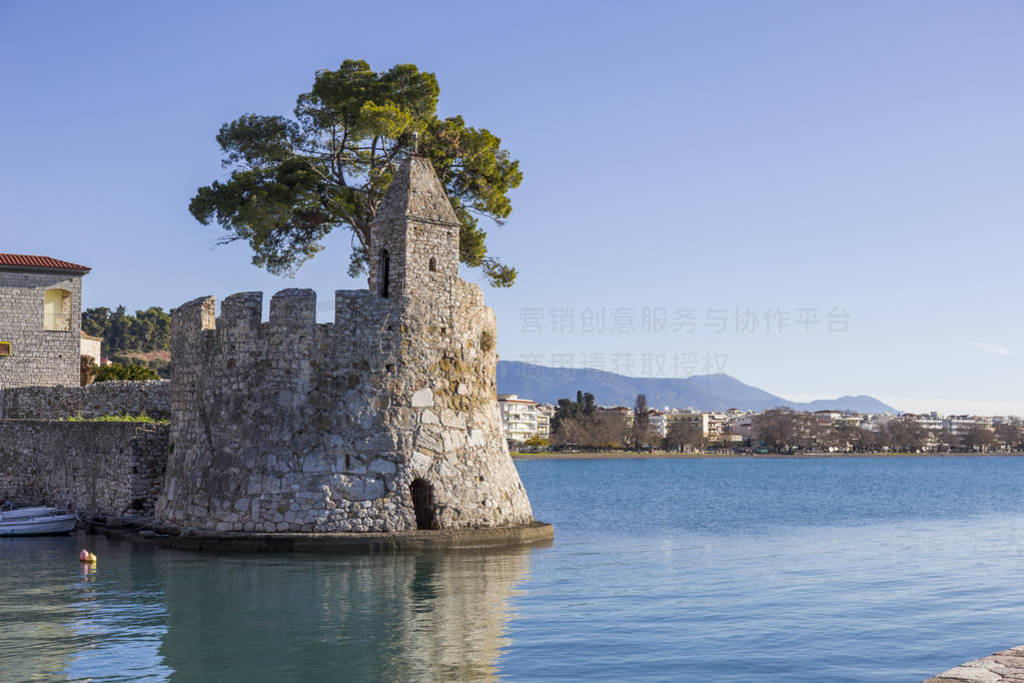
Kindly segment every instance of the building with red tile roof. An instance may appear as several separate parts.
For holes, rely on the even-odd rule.
[[[8,269],[52,272],[59,271],[74,272],[84,274],[89,272],[92,268],[46,256],[0,253],[0,269]]]
[[[0,253],[0,390],[24,386],[78,386],[80,381],[82,277],[90,271],[89,267],[47,256]]]

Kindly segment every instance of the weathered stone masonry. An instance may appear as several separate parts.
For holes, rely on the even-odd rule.
[[[87,267],[49,257],[0,253],[0,363],[0,498],[20,504],[69,505],[81,512],[119,515],[129,512],[151,512],[163,483],[168,446],[168,424],[60,422],[65,417],[145,412],[156,418],[169,415],[167,383],[115,382],[80,388],[79,366],[82,277],[90,271]]]
[[[126,513],[150,513],[163,483],[168,447],[168,425],[162,424],[115,422],[81,422],[30,420],[2,420],[0,424],[0,497],[21,504],[68,505],[81,513],[119,516]]]
[[[76,273],[65,271],[35,271],[6,267],[0,264],[0,342],[11,342],[11,356],[0,356],[0,390],[24,386],[49,385],[79,386],[80,322],[82,275],[88,268]],[[44,329],[44,292],[54,289],[70,293],[67,303],[71,311],[69,327],[63,330]]]
[[[157,506],[157,519],[176,525],[216,531],[396,531],[420,528],[468,528],[530,523],[533,514],[503,437],[495,386],[495,320],[478,287],[458,278],[458,221],[428,161],[415,157],[403,163],[372,224],[370,290],[336,292],[334,324],[316,324],[314,291],[287,289],[271,298],[269,322],[261,322],[262,294],[253,292],[233,295],[222,302],[220,319],[215,319],[213,297],[199,298],[176,308],[172,315],[172,440],[165,487]]]
[[[84,387],[46,386],[23,387],[0,391],[0,419],[62,419],[75,416],[89,418],[113,415],[147,415],[152,418],[165,419],[170,417],[170,382],[162,380],[145,381],[111,381],[95,383]]]

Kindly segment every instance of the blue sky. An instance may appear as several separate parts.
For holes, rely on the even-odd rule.
[[[85,306],[171,307],[196,296],[299,286],[317,289],[323,321],[329,321],[333,290],[365,286],[346,277],[348,235],[331,236],[323,252],[289,281],[255,269],[245,245],[214,246],[220,229],[197,224],[186,210],[195,189],[222,175],[214,135],[221,124],[245,112],[288,113],[317,70],[359,57],[378,69],[408,61],[437,74],[441,87],[440,112],[492,130],[521,164],[525,177],[507,225],[490,230],[491,252],[521,270],[515,288],[484,292],[498,314],[500,357],[666,376],[716,369],[793,400],[870,393],[902,409],[1024,414],[1024,323],[1018,309],[1023,210],[1024,4],[1016,2],[435,3],[80,3],[0,0],[1,108],[0,251],[51,255],[94,267],[85,284]]]

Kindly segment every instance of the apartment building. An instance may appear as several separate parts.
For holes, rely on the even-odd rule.
[[[667,428],[668,422],[666,413],[661,411],[652,409],[648,413],[648,417],[649,431],[660,438],[665,438],[667,434]]]
[[[706,438],[709,434],[709,414],[703,412],[690,409],[684,410],[672,410],[666,413],[668,428],[674,423],[682,421],[688,422],[698,428],[702,436]]]
[[[550,419],[553,414],[553,406],[541,406],[538,402],[521,398],[515,394],[499,394],[498,403],[502,418],[506,439],[512,441],[523,442],[533,437],[538,437],[546,439],[550,437]]]

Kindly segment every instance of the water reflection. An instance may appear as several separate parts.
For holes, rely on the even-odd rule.
[[[497,676],[500,654],[509,644],[505,634],[510,599],[529,572],[530,550],[335,557],[275,555],[222,556],[155,549],[94,537],[0,540],[0,681],[50,680],[116,676],[139,678],[298,680],[492,679]],[[82,567],[76,557],[82,543],[89,543],[101,558],[95,567]]]
[[[0,539],[0,680],[20,681],[72,679],[115,672],[130,676],[137,665],[150,675],[170,674],[158,665],[157,647],[164,632],[162,594],[146,580],[148,553],[114,552],[113,562],[102,572],[99,567],[82,566],[77,558],[79,538],[56,537],[28,539]],[[108,547],[101,541],[103,554]]]
[[[4,583],[5,595],[0,604],[0,659],[3,663],[3,676],[10,680],[47,680],[65,668],[70,658],[71,652],[65,644],[72,634],[67,624],[69,610],[68,600],[71,596],[65,591],[61,594],[56,594],[39,586],[33,586],[30,577],[24,574],[20,577],[12,577]]]
[[[69,624],[74,650],[65,670],[68,679],[75,680],[105,675],[119,675],[126,679],[147,678],[167,679],[171,672],[160,663],[158,651],[162,639],[166,633],[166,610],[163,591],[154,575],[154,555],[150,549],[122,543],[109,543],[101,537],[83,537],[102,559],[98,565],[79,564],[79,577],[73,588],[75,599]],[[77,553],[74,549],[74,555],[64,563],[70,567]]]
[[[161,564],[160,571],[166,599],[168,629],[160,650],[164,663],[184,680],[202,678],[217,670],[230,677],[253,676],[263,679],[303,678],[412,679],[486,679],[496,677],[499,654],[508,643],[504,633],[508,616],[508,600],[529,571],[529,549],[486,553],[462,552],[334,558],[279,556],[213,557],[196,555]]]
[[[912,681],[921,680],[960,661],[1019,642],[1024,628],[1024,588],[1020,567],[1024,552],[1024,458],[879,458],[859,460],[769,461],[528,461],[519,465],[537,514],[558,524],[559,539],[552,549],[505,553],[359,557],[225,556],[159,550],[100,538],[0,539],[0,680],[110,679],[253,680],[424,680],[508,678],[514,680]],[[84,544],[98,552],[100,564],[84,580],[77,554]],[[609,505],[607,481],[618,482]]]
[[[69,624],[73,616],[77,593],[70,575],[56,568],[60,553],[52,544],[40,543],[26,553],[24,546],[16,546],[17,539],[0,539],[0,577],[4,592],[0,601],[0,661],[2,665],[2,677],[6,680],[51,680],[67,667],[75,649],[70,643],[75,635]]]

